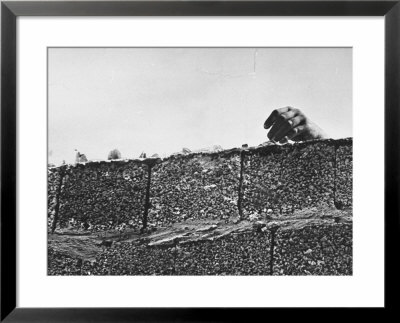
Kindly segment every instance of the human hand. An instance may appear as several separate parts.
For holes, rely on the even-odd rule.
[[[268,137],[271,141],[283,143],[287,142],[288,140],[299,141],[305,141],[315,139],[321,139],[328,138],[324,131],[320,128],[308,118],[304,114],[301,110],[291,107],[284,107],[273,111],[265,122],[263,127],[266,129],[272,127],[268,133]]]

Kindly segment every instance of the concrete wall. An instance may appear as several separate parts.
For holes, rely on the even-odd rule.
[[[289,215],[297,210],[322,205],[335,207],[339,209],[352,207],[352,138],[339,140],[326,140],[280,146],[276,145],[243,150],[238,149],[210,154],[197,154],[174,156],[161,160],[138,160],[103,162],[92,162],[49,169],[48,184],[48,210],[49,228],[94,231],[112,229],[124,226],[138,229],[146,225],[159,227],[182,221],[198,219],[218,219],[227,220],[239,217],[243,219],[269,214],[282,215]]]
[[[273,275],[352,275],[352,223],[347,223],[333,224],[329,223],[311,224],[301,228],[294,228],[277,230],[274,240],[274,254]]]
[[[327,220],[320,220],[308,223],[302,219],[288,224],[280,223],[272,228],[266,226],[260,230],[255,228],[240,232],[231,233],[220,237],[195,240],[187,242],[177,239],[164,244],[152,245],[144,241],[137,240],[114,243],[111,247],[98,252],[95,258],[90,261],[77,257],[68,256],[64,253],[49,248],[49,264],[48,271],[49,275],[188,275],[192,276],[221,275],[352,275],[352,226],[351,221],[344,223],[337,223]]]
[[[54,229],[60,232],[67,228],[73,233],[87,233],[130,227],[135,237],[100,249],[96,233],[93,240],[73,241],[73,236],[68,236],[64,242],[58,242],[65,249],[49,244],[48,275],[352,275],[352,139],[324,140],[291,145],[236,149],[219,153],[172,156],[163,160],[148,159],[80,164],[48,169],[48,222],[50,231]],[[216,236],[209,235],[207,225],[203,238],[186,239],[192,235],[194,228],[211,222],[230,228],[228,233]],[[150,243],[151,233],[139,234],[138,231],[145,226],[157,228],[154,236],[166,235],[162,243]],[[78,253],[85,248],[92,248],[92,260],[86,259]],[[76,253],[72,256],[68,249],[70,244],[79,242]],[[179,238],[174,237],[178,224]]]
[[[54,196],[55,187],[61,183],[61,189],[58,199],[54,197],[53,200],[59,203],[59,209],[56,213],[56,204],[49,206],[49,220],[56,229],[69,228],[76,230],[85,230],[94,231],[114,229],[123,224],[132,228],[141,228],[145,203],[147,180],[147,166],[141,161],[132,160],[120,162],[105,162],[81,164],[74,166],[64,166],[50,170],[48,196]],[[55,180],[50,183],[50,179]]]
[[[151,173],[149,223],[160,226],[191,219],[227,219],[234,216],[238,217],[238,202],[241,164],[240,150],[215,154],[204,154],[174,157],[165,160],[154,166]]]

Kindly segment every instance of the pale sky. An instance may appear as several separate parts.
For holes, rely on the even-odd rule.
[[[88,159],[107,159],[109,151],[115,148],[119,149],[123,158],[137,158],[143,150],[149,156],[157,152],[161,157],[179,151],[184,147],[194,150],[218,144],[227,149],[247,144],[255,146],[268,140],[263,124],[273,109],[285,106],[293,106],[299,108],[333,138],[352,137],[352,48],[50,48],[48,54],[49,81],[48,92],[48,138],[49,162],[58,165],[64,160],[69,164],[75,161],[75,148],[86,155]]]

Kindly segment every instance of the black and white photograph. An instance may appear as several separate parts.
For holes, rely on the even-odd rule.
[[[47,276],[353,276],[353,51],[351,47],[48,47],[47,53],[47,207],[47,250]]]

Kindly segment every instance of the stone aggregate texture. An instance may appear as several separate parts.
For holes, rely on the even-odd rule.
[[[77,267],[78,259],[70,256],[68,254],[54,250],[53,248],[48,248],[48,275],[78,275],[80,274],[79,267]]]
[[[244,155],[243,188],[243,214],[245,218],[255,215],[277,214],[282,215],[289,215],[295,211],[315,206],[335,206],[335,193],[346,205],[351,206],[352,192],[351,186],[352,178],[351,170],[352,164],[350,158],[351,154],[352,140],[341,140],[339,153],[346,152],[346,158],[339,157],[340,161],[337,166],[336,147],[338,140],[320,140],[311,142],[280,146],[269,146],[248,150]],[[337,175],[339,183],[335,185]],[[339,166],[339,171],[335,170]]]
[[[48,168],[47,175],[47,204],[48,210],[47,208],[48,216],[48,227],[51,228],[55,217],[56,211],[56,206],[58,202],[58,194],[60,183],[61,176],[58,168]]]
[[[303,228],[294,228],[278,230],[275,235],[274,244],[274,252],[273,271],[274,275],[352,275],[352,225],[348,223],[340,223],[336,224],[317,224],[304,226]]]
[[[88,163],[85,165],[79,164],[75,166],[65,168],[65,174],[60,196],[60,203],[59,216],[57,228],[68,228],[90,230],[106,230],[122,225],[126,225],[127,227],[138,228],[142,227],[147,178],[147,166],[139,161],[130,160],[132,161],[92,163]]]
[[[263,232],[253,232],[237,234],[232,234],[213,240],[195,241],[177,246],[176,266],[176,275],[187,275],[191,276],[198,275],[270,275],[270,246],[269,231]]]
[[[335,186],[335,206],[340,209],[352,207],[353,170],[353,160],[352,145],[350,145],[345,141],[338,141],[336,149],[336,172],[335,179],[336,177]]]
[[[84,272],[82,273],[88,275],[147,275],[172,275],[174,272],[174,266],[173,247],[167,246],[162,246],[157,248],[135,243],[124,242],[115,245],[111,248],[107,249],[96,257],[96,266],[92,266],[92,273]]]
[[[261,275],[352,275],[352,225],[351,220],[337,223],[332,220],[294,219],[288,222],[275,223],[260,230],[248,230],[244,232],[234,232],[212,239],[198,239],[183,242],[176,240],[172,240],[167,243],[152,245],[145,241],[115,242],[110,248],[104,248],[95,255],[94,259],[89,260],[81,255],[72,256],[55,249],[55,245],[49,245],[49,275],[141,275],[145,276],[154,275],[182,275],[189,276],[226,275],[232,276]]]
[[[252,232],[228,235],[217,239],[196,241],[181,244],[179,243],[151,246],[142,243],[132,242],[115,243],[112,247],[106,248],[96,256],[95,260],[89,261],[66,255],[49,246],[49,275],[191,275],[270,275],[270,245],[269,232]]]
[[[110,162],[81,164],[49,170],[48,183],[48,213],[49,223],[53,222],[56,201],[55,197],[59,173],[65,171],[61,192],[59,199],[60,208],[57,228],[66,228],[103,230],[123,224],[132,227],[141,227],[145,210],[148,225],[156,227],[164,226],[190,219],[224,219],[235,218],[240,215],[244,219],[271,214],[288,215],[297,210],[309,207],[323,205],[347,208],[352,206],[352,139],[324,140],[281,146],[275,145],[245,150],[234,150],[222,152],[172,156],[154,165],[149,173],[146,165],[139,161]],[[151,180],[147,188],[147,180],[150,175]],[[146,204],[146,195],[150,201]]]
[[[48,264],[48,275],[271,275],[352,275],[352,269],[352,189],[352,138],[336,140],[321,140],[302,143],[230,150],[216,153],[200,153],[174,156],[164,159],[154,159],[151,163],[141,160],[96,162],[48,168],[48,224],[50,229],[56,223],[56,232],[49,241]],[[258,222],[262,223],[262,229],[248,229]],[[117,233],[112,230],[127,227],[127,232]],[[149,228],[140,231],[146,222]],[[149,242],[153,235],[157,241]]]
[[[252,215],[264,215],[270,213],[277,214],[281,213],[282,202],[287,198],[284,194],[284,183],[281,179],[283,170],[283,164],[288,148],[285,146],[268,146],[246,152],[244,155],[243,188],[243,192],[242,205],[244,218],[248,218]]]
[[[238,217],[238,208],[240,172],[241,166],[240,151],[209,154],[199,154],[184,156],[173,156],[154,166],[151,173],[150,204],[148,219],[149,223],[155,226],[163,226],[191,219],[223,219],[227,220],[232,217]]]
[[[121,242],[113,245],[112,247],[103,249],[94,259],[90,260],[69,256],[64,253],[55,250],[49,246],[48,259],[48,274],[53,276],[56,275],[69,275],[73,276],[88,275],[104,276],[115,275],[119,276],[128,275],[142,275],[146,276],[153,275],[174,275],[174,247],[167,246],[151,247],[146,245],[133,242]]]

